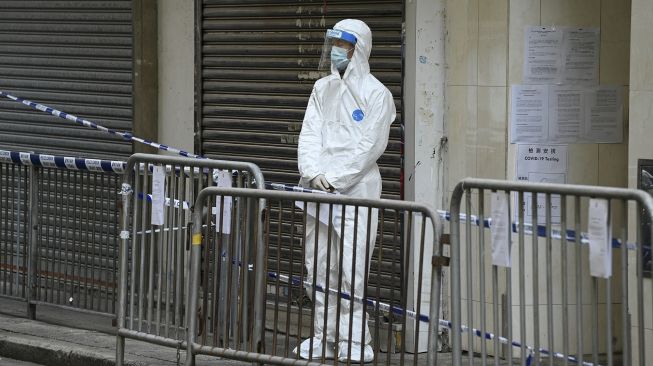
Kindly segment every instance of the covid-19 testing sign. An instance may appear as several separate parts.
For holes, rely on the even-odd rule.
[[[516,179],[520,181],[525,181],[543,183],[566,183],[567,177],[567,157],[568,149],[567,145],[518,144],[516,171]],[[560,197],[557,195],[551,195],[551,223],[556,224],[560,224]],[[524,208],[524,223],[532,223],[533,203],[530,193],[524,193],[524,204],[520,206]],[[537,197],[537,210],[538,224],[544,224],[546,216],[545,203],[545,194],[539,194]],[[516,218],[518,220],[518,212],[515,212]]]

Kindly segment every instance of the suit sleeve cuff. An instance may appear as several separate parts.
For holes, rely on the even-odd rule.
[[[320,174],[325,174],[320,172],[314,171],[305,171],[302,175],[300,180],[306,184],[307,184]]]
[[[325,176],[326,180],[334,187],[336,191],[342,191],[344,187],[342,183],[335,174],[326,172]]]

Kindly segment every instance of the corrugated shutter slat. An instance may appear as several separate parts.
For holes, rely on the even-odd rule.
[[[79,116],[110,128],[126,131],[132,131],[132,18],[131,1],[0,1],[0,90]],[[132,152],[131,143],[120,138],[83,127],[76,127],[71,123],[5,99],[0,102],[0,148],[109,159],[124,159]]]

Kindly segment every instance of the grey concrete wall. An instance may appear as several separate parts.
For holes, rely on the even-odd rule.
[[[194,1],[160,0],[158,4],[158,77],[159,81],[158,112],[159,123],[158,142],[193,152],[194,121]]]

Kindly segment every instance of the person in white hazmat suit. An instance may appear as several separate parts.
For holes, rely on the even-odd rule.
[[[377,161],[386,148],[391,125],[397,115],[391,92],[371,74],[368,61],[372,47],[372,34],[368,26],[360,20],[347,19],[339,22],[327,32],[323,59],[330,59],[330,74],[315,83],[305,114],[298,144],[298,166],[301,177],[300,186],[334,192],[353,197],[377,199],[381,197],[382,183]],[[370,216],[367,208],[359,208],[357,214],[354,207],[348,206],[345,212],[344,234],[342,230],[342,211],[334,208],[330,244],[327,224],[308,215],[305,230],[305,263],[309,281],[313,281],[314,266],[317,265],[315,283],[324,289],[329,275],[329,289],[338,290],[341,238],[343,242],[341,291],[363,299],[370,258],[376,238],[379,210],[373,209]],[[303,358],[320,358],[324,354],[329,359],[371,362],[374,357],[364,306],[359,302],[353,302],[353,321],[350,325],[351,300],[341,300],[338,335],[336,334],[337,296],[330,293],[325,310],[325,293],[316,290],[313,337],[305,340],[293,351]],[[356,214],[357,218],[356,237],[354,225]],[[372,247],[367,251],[367,242]],[[325,330],[325,311],[327,318]]]

